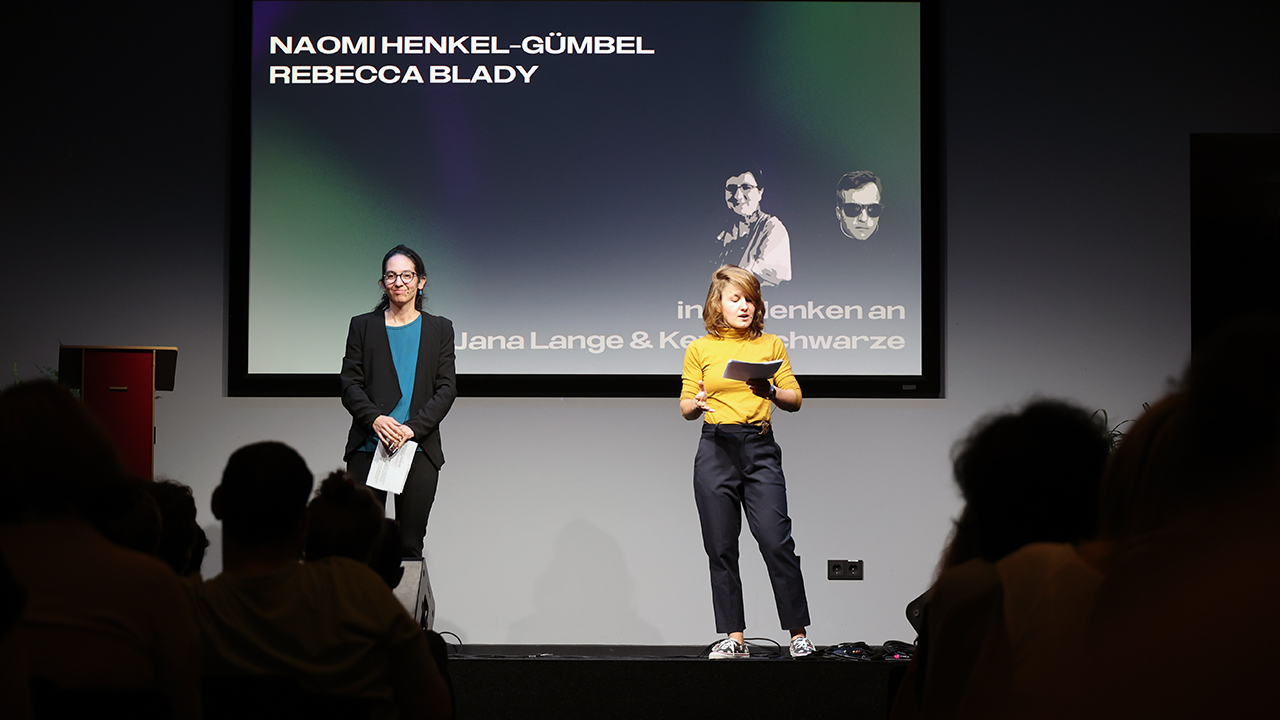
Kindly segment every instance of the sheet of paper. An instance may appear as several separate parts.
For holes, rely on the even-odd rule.
[[[748,362],[736,360],[729,361],[723,374],[724,378],[744,381],[754,378],[767,379],[773,377],[782,364],[782,359],[765,362]]]
[[[413,441],[407,441],[394,453],[388,453],[385,443],[378,442],[374,457],[366,483],[369,487],[396,494],[402,493],[418,444]]]

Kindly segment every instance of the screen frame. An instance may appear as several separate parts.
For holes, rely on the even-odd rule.
[[[945,218],[943,118],[939,10],[936,0],[920,0],[921,76],[921,372],[917,375],[796,375],[807,398],[943,398]],[[234,10],[231,101],[232,123],[228,180],[228,204],[226,364],[226,395],[232,397],[337,397],[341,392],[338,373],[249,373],[249,304],[252,30],[253,0],[238,0]],[[680,393],[680,374],[626,375],[592,374],[457,374],[458,395],[462,397],[675,397]]]

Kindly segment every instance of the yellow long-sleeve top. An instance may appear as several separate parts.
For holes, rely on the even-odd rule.
[[[698,392],[698,382],[703,381],[708,393],[707,405],[716,411],[702,414],[705,422],[724,424],[758,423],[769,420],[773,402],[754,394],[744,381],[725,379],[723,374],[729,360],[752,362],[765,362],[781,359],[782,364],[772,379],[772,384],[781,389],[795,390],[797,397],[797,410],[802,399],[799,385],[793,374],[785,346],[776,335],[764,334],[753,340],[746,339],[746,333],[732,328],[723,328],[724,337],[705,335],[687,346],[683,366],[681,399],[692,399]]]

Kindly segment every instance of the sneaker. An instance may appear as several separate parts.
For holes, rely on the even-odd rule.
[[[709,653],[709,659],[737,659],[746,658],[750,655],[746,645],[737,641],[732,638],[726,638],[714,644]]]
[[[790,653],[791,657],[796,658],[806,657],[814,653],[816,649],[812,642],[807,637],[799,636],[792,639],[790,645]]]

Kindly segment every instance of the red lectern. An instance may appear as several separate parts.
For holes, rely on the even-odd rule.
[[[154,445],[155,441],[154,408],[155,390],[171,391],[174,387],[177,347],[139,347],[61,346],[59,352],[59,380],[74,390],[80,390],[83,402],[102,423],[116,443],[126,471],[138,477],[149,479],[153,477]]]

